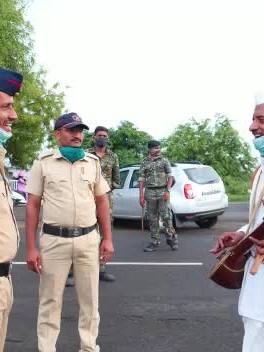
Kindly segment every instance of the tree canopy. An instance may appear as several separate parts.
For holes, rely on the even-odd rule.
[[[210,165],[215,168],[218,173],[222,176],[227,186],[234,188],[236,183],[241,186],[241,181],[248,182],[249,177],[255,165],[256,161],[251,155],[249,145],[241,139],[237,131],[233,128],[229,119],[225,116],[217,114],[213,120],[206,119],[200,122],[197,121],[193,118],[188,121],[184,124],[178,126],[172,134],[168,138],[164,140],[164,145],[166,150],[166,154],[170,160],[196,160],[202,163]],[[247,187],[245,183],[244,188]]]
[[[110,138],[112,148],[117,154],[119,157],[121,167],[122,166],[130,164],[135,164],[140,163],[142,159],[147,153],[147,143],[152,137],[147,133],[138,129],[134,124],[128,121],[122,121],[117,129],[110,129],[111,140]]]
[[[109,128],[109,147],[117,154],[119,158],[119,162],[121,167],[131,164],[136,164],[140,163],[142,159],[147,153],[147,145],[148,141],[152,138],[147,132],[141,131],[132,123],[128,121],[121,121],[120,125],[116,128]],[[86,149],[92,147],[92,134],[88,132],[85,136],[83,147]]]
[[[55,84],[49,88],[45,78],[45,70],[35,64],[32,35],[32,26],[25,19],[26,1],[22,0],[0,0],[0,12],[1,16],[0,27],[0,66],[6,68],[15,70],[20,72],[24,75],[24,80],[21,94],[15,98],[15,107],[19,118],[13,128],[13,137],[8,141],[7,145],[8,155],[12,164],[18,167],[25,168],[31,165],[44,143],[50,143],[51,123],[53,119],[59,116],[64,108],[64,94],[59,91],[59,85]]]

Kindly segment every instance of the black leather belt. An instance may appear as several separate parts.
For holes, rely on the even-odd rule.
[[[94,230],[96,228],[97,224],[95,224],[89,227],[65,227],[55,226],[44,223],[43,228],[43,233],[56,236],[69,238],[82,236],[87,234]]]
[[[167,187],[165,184],[164,186],[160,186],[154,187],[156,186],[150,187],[145,187],[148,189],[163,189]]]
[[[11,264],[10,262],[5,262],[7,263],[0,263],[0,276],[4,276],[6,277],[8,276],[10,272]]]

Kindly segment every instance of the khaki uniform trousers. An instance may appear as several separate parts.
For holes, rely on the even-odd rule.
[[[98,335],[99,318],[98,307],[99,265],[99,249],[100,237],[96,229],[85,235],[73,238],[64,238],[45,234],[40,237],[40,250],[42,262],[42,271],[40,276],[39,299],[38,328],[37,326],[38,338],[38,346],[39,352],[56,352],[56,343],[60,330],[62,302],[65,285],[66,281],[71,265],[73,265],[76,292],[79,305],[79,317],[78,328],[81,342],[79,352],[93,352],[98,351],[98,346],[96,346],[96,339]]]
[[[12,286],[11,277],[7,277],[1,276],[0,279],[0,352],[4,352],[4,347],[7,330],[8,320],[9,313],[10,313],[13,302],[13,291]]]

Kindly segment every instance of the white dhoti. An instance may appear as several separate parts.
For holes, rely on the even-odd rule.
[[[242,352],[264,352],[264,324],[263,322],[248,318],[244,317],[243,318],[244,328],[245,332],[244,336]]]

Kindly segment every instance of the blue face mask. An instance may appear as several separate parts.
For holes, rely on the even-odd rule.
[[[264,135],[262,136],[261,136],[257,138],[256,137],[253,141],[253,143],[256,149],[257,150],[259,151],[261,156],[264,156]]]
[[[78,160],[83,159],[85,155],[84,149],[80,147],[74,147],[66,146],[64,147],[60,147],[59,149],[62,155],[68,160],[73,163],[74,162]]]
[[[12,135],[12,133],[10,132],[8,132],[0,128],[0,145],[3,145]]]

